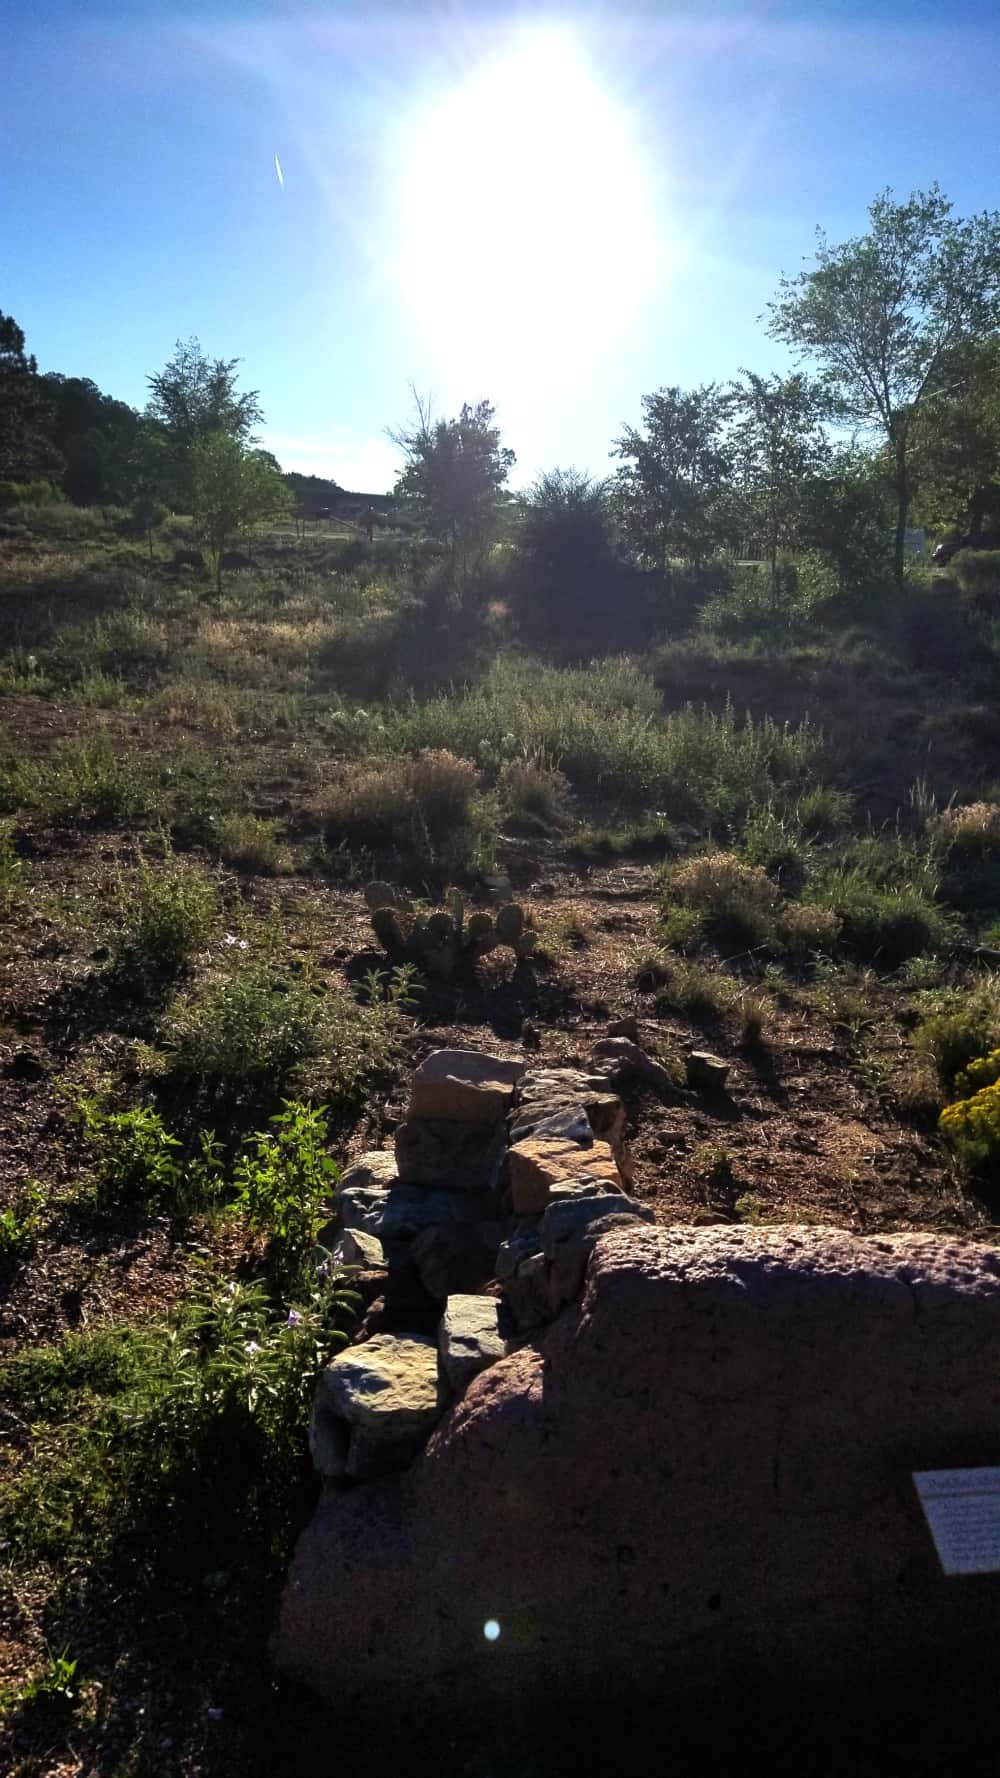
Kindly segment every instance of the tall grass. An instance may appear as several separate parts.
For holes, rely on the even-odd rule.
[[[782,727],[769,720],[740,722],[730,705],[718,714],[689,707],[664,716],[654,681],[626,659],[613,659],[582,669],[559,669],[501,657],[478,684],[448,695],[389,708],[384,714],[383,743],[394,753],[441,747],[490,767],[515,756],[542,757],[562,771],[579,794],[631,806],[658,806],[672,815],[726,829],[738,826],[753,807],[767,802],[780,788],[808,787],[823,769],[824,749],[821,737],[806,723],[796,728]]]

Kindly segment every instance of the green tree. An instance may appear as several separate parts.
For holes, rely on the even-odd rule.
[[[173,357],[159,374],[148,378],[150,394],[146,410],[147,418],[160,427],[169,445],[173,498],[178,505],[188,504],[192,497],[188,455],[197,444],[219,433],[246,449],[253,443],[263,418],[257,391],[237,392],[237,374],[240,360],[209,360],[195,337],[177,343]]]
[[[593,619],[618,571],[611,542],[611,520],[606,483],[596,482],[574,469],[557,469],[540,475],[527,496],[519,537],[524,574],[523,616],[529,629],[544,629]]]
[[[842,591],[857,594],[882,579],[888,567],[889,498],[883,466],[875,456],[855,445],[832,446],[829,458],[821,473],[807,481],[801,491],[798,520],[798,543],[804,549],[817,551],[830,558],[837,571]]]
[[[292,508],[294,498],[270,453],[246,448],[232,434],[218,430],[190,446],[188,465],[195,526],[207,546],[215,568],[217,592],[222,593],[222,560],[228,545],[249,526],[286,515]]]
[[[490,542],[494,538],[505,497],[508,478],[515,461],[514,452],[502,444],[493,406],[485,399],[474,406],[464,404],[457,419],[434,421],[428,404],[417,397],[415,423],[408,429],[389,434],[405,455],[406,462],[397,484],[396,494],[412,502],[428,533],[443,543],[448,550],[452,584],[465,604]]]
[[[90,379],[69,377],[56,373],[46,373],[41,379],[52,406],[52,441],[65,462],[61,478],[66,496],[78,504],[116,502],[124,498],[127,460],[140,419],[130,406],[102,393]]]
[[[767,377],[742,369],[739,380],[731,385],[733,423],[729,439],[745,537],[755,550],[761,548],[769,564],[772,586],[776,583],[779,552],[794,546],[798,539],[806,490],[829,459],[829,446],[821,422],[826,405],[819,389],[800,374]]]
[[[923,405],[914,428],[913,451],[916,464],[919,514],[932,525],[959,526],[973,534],[979,534],[988,513],[995,529],[1000,521],[1000,340],[994,338],[973,349],[955,369],[954,386]]]
[[[816,361],[843,417],[879,433],[888,450],[895,514],[894,570],[898,584],[903,581],[905,535],[912,496],[911,439],[925,404],[943,393],[966,348],[988,338],[1000,322],[1000,216],[989,212],[964,221],[952,220],[950,203],[936,186],[897,204],[888,189],[871,202],[869,232],[835,247],[818,231],[815,267],[781,283],[779,298],[770,306],[772,335]]]
[[[677,557],[697,567],[732,535],[731,449],[725,429],[732,410],[732,397],[713,383],[686,392],[674,385],[642,398],[644,430],[628,426],[615,442],[612,455],[623,460],[615,481],[616,501],[623,534],[639,564],[658,568],[670,580],[672,561]]]
[[[53,411],[51,398],[44,381],[38,374],[36,360],[25,352],[25,334],[13,317],[0,312],[0,481],[24,483],[37,477],[51,475],[61,467],[61,460],[52,440]]]

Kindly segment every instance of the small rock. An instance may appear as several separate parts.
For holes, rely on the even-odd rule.
[[[334,1250],[333,1256],[338,1263],[362,1266],[369,1270],[384,1270],[386,1262],[383,1247],[378,1237],[361,1229],[345,1229]]]
[[[617,1019],[608,1024],[607,1036],[613,1038],[619,1037],[628,1039],[634,1044],[639,1045],[639,1029],[637,1017],[633,1013]]]
[[[512,1104],[515,1085],[524,1072],[524,1064],[476,1051],[449,1049],[433,1052],[419,1065],[412,1078],[408,1118],[495,1124],[505,1117]]]
[[[673,1083],[666,1069],[652,1059],[632,1041],[625,1037],[609,1037],[599,1041],[594,1048],[594,1059],[613,1071],[613,1077],[616,1081],[634,1079],[641,1081],[659,1090],[668,1092],[673,1090]]]
[[[506,1355],[509,1345],[502,1330],[503,1306],[495,1298],[476,1295],[456,1294],[449,1296],[439,1331],[438,1349],[442,1369],[453,1391],[461,1393],[474,1376]]]
[[[523,1259],[503,1283],[503,1295],[517,1328],[521,1331],[529,1331],[542,1326],[552,1318],[553,1313],[548,1284],[548,1264],[543,1254],[538,1252]]]
[[[400,1246],[406,1247],[426,1228],[454,1222],[472,1224],[491,1220],[496,1214],[495,1194],[437,1190],[399,1186],[390,1191],[358,1186],[341,1191],[339,1201],[340,1218],[343,1229],[360,1229],[377,1237],[382,1243],[390,1264],[398,1259]],[[318,1239],[326,1247],[334,1243],[323,1238],[327,1231],[322,1231]]]
[[[561,1244],[580,1235],[590,1225],[607,1216],[623,1217],[649,1223],[653,1221],[652,1211],[646,1206],[621,1194],[595,1194],[564,1198],[549,1205],[542,1219],[542,1233],[543,1251],[547,1259],[552,1259]]]
[[[439,1380],[436,1341],[423,1336],[398,1336],[382,1333],[339,1354],[319,1375],[314,1400],[309,1444],[326,1466],[322,1473],[360,1479],[405,1466],[416,1455],[443,1411],[446,1400]]]
[[[498,1249],[495,1266],[496,1279],[502,1283],[514,1275],[521,1263],[542,1252],[540,1220],[519,1224]]]
[[[686,1079],[689,1086],[694,1090],[724,1091],[729,1073],[729,1065],[719,1057],[707,1051],[696,1051],[688,1054],[685,1060]]]
[[[45,1077],[47,1069],[42,1059],[28,1047],[16,1049],[3,1067],[4,1078],[25,1082],[35,1081]]]
[[[356,1186],[366,1187],[375,1186],[386,1190],[398,1182],[398,1172],[394,1153],[390,1149],[365,1152],[345,1168],[341,1178],[341,1190],[352,1188]]]

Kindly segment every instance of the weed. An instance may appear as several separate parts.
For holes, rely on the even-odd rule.
[[[703,925],[703,916],[694,908],[666,900],[661,903],[658,922],[661,941],[664,946],[681,951],[695,948],[701,936]]]
[[[16,850],[13,824],[8,821],[0,821],[0,916],[9,917],[22,898],[24,887],[25,867]]]
[[[281,1113],[271,1119],[267,1131],[257,1132],[239,1160],[234,1177],[237,1204],[246,1214],[251,1230],[269,1235],[272,1260],[279,1276],[295,1279],[304,1254],[316,1239],[324,1208],[328,1211],[340,1175],[337,1167],[326,1151],[328,1131],[322,1110],[287,1100]]]
[[[977,1058],[989,1053],[1000,1039],[1000,995],[994,982],[988,981],[970,993],[948,992],[929,995],[929,1010],[914,1035],[914,1047],[933,1058],[943,1087],[949,1094],[954,1090],[957,1077]]]
[[[798,964],[806,963],[818,954],[830,954],[835,950],[840,931],[840,917],[833,909],[810,903],[790,902],[782,908],[779,920],[779,936],[792,962]]]
[[[266,959],[238,960],[226,971],[174,1001],[164,1025],[168,1070],[175,1081],[211,1098],[233,1099],[260,1091],[279,1097],[294,1082],[308,1083],[311,1064],[323,1083],[321,1091],[342,1106],[356,1104],[374,1077],[385,1071],[397,1054],[405,989],[362,1007],[349,995],[328,990],[323,982],[282,974]]]
[[[808,848],[795,824],[779,815],[770,805],[752,816],[744,831],[743,849],[749,864],[763,868],[785,895],[794,896],[800,893],[806,880],[808,861]]]
[[[235,869],[256,875],[276,876],[289,874],[293,867],[291,851],[280,841],[278,823],[252,814],[232,814],[219,816],[213,825],[210,842],[220,858]]]
[[[222,1180],[217,1141],[211,1131],[200,1132],[200,1152],[196,1158],[185,1158],[181,1141],[166,1128],[160,1115],[151,1108],[142,1106],[122,1111],[110,1110],[107,1090],[77,1097],[73,1108],[94,1163],[98,1203],[106,1209],[133,1203],[183,1215],[204,1207],[218,1198]]]
[[[135,869],[118,877],[119,924],[118,957],[121,968],[142,977],[176,973],[209,945],[218,928],[222,916],[217,881],[195,863],[168,855],[154,864],[141,854]]]
[[[568,781],[562,772],[551,768],[540,760],[509,760],[501,767],[497,787],[501,805],[510,823],[522,832],[548,834],[559,832],[567,828],[572,819],[572,795]]]
[[[740,1035],[742,1043],[749,1048],[759,1047],[765,1042],[772,1010],[771,1003],[767,995],[759,991],[747,990],[741,994],[738,1005],[740,1021]]]
[[[407,855],[456,871],[468,863],[475,844],[477,774],[474,765],[444,750],[426,751],[413,760],[390,760],[380,765],[358,766],[348,771],[330,796],[324,835],[330,848],[342,844]]]
[[[107,736],[99,735],[91,741],[61,743],[47,760],[22,759],[0,770],[0,807],[12,813],[21,810],[36,810],[59,824],[90,820],[102,826],[123,823],[153,811],[158,797],[149,774],[136,757],[117,751]]]
[[[667,980],[657,993],[655,1005],[659,1015],[685,1014],[696,1020],[711,1022],[721,1020],[738,999],[738,989],[730,977],[695,960],[676,958],[669,962]]]
[[[71,1707],[76,1701],[78,1689],[77,1673],[78,1659],[70,1660],[68,1647],[64,1647],[59,1653],[49,1650],[46,1665],[27,1680],[22,1686],[0,1689],[0,1716],[15,1708],[25,1711],[35,1711],[41,1706]]]
[[[913,956],[942,949],[955,938],[954,919],[915,887],[883,888],[875,886],[863,873],[847,868],[835,872],[818,891],[840,919],[842,942],[859,958],[891,971]]]
[[[762,866],[749,864],[730,853],[713,853],[693,858],[668,870],[667,881],[674,897],[698,914],[704,933],[722,943],[733,943],[750,947],[762,944],[773,934],[777,899],[775,887]]]
[[[0,1255],[9,1258],[22,1256],[33,1247],[42,1222],[42,1211],[45,1201],[44,1188],[36,1180],[28,1180],[0,1214]]]

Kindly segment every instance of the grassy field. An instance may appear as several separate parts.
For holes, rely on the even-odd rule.
[[[307,1706],[278,1687],[266,1664],[266,1637],[289,1546],[315,1499],[304,1435],[312,1375],[352,1321],[343,1279],[314,1277],[304,1262],[346,1156],[390,1139],[414,1060],[445,1042],[581,1059],[612,1017],[636,1016],[644,1044],[680,1075],[684,1048],[706,1044],[730,1060],[735,1090],[725,1107],[639,1096],[628,1106],[638,1194],[666,1221],[820,1221],[866,1232],[917,1227],[987,1238],[995,1229],[1000,1110],[1000,779],[994,621],[978,587],[916,575],[904,600],[769,617],[735,596],[623,653],[610,609],[583,651],[526,649],[500,561],[475,620],[460,623],[433,601],[434,563],[417,537],[383,531],[372,546],[345,528],[264,536],[217,599],[209,575],[178,561],[190,539],[176,520],[149,554],[96,512],[7,512],[0,530],[0,1120],[0,1600],[0,1746],[16,1778],[274,1773]],[[361,891],[377,875],[432,906],[456,883],[474,909],[511,890],[538,931],[533,958],[497,952],[442,983],[396,969],[376,944]],[[938,1124],[946,1105],[978,1107]]]

